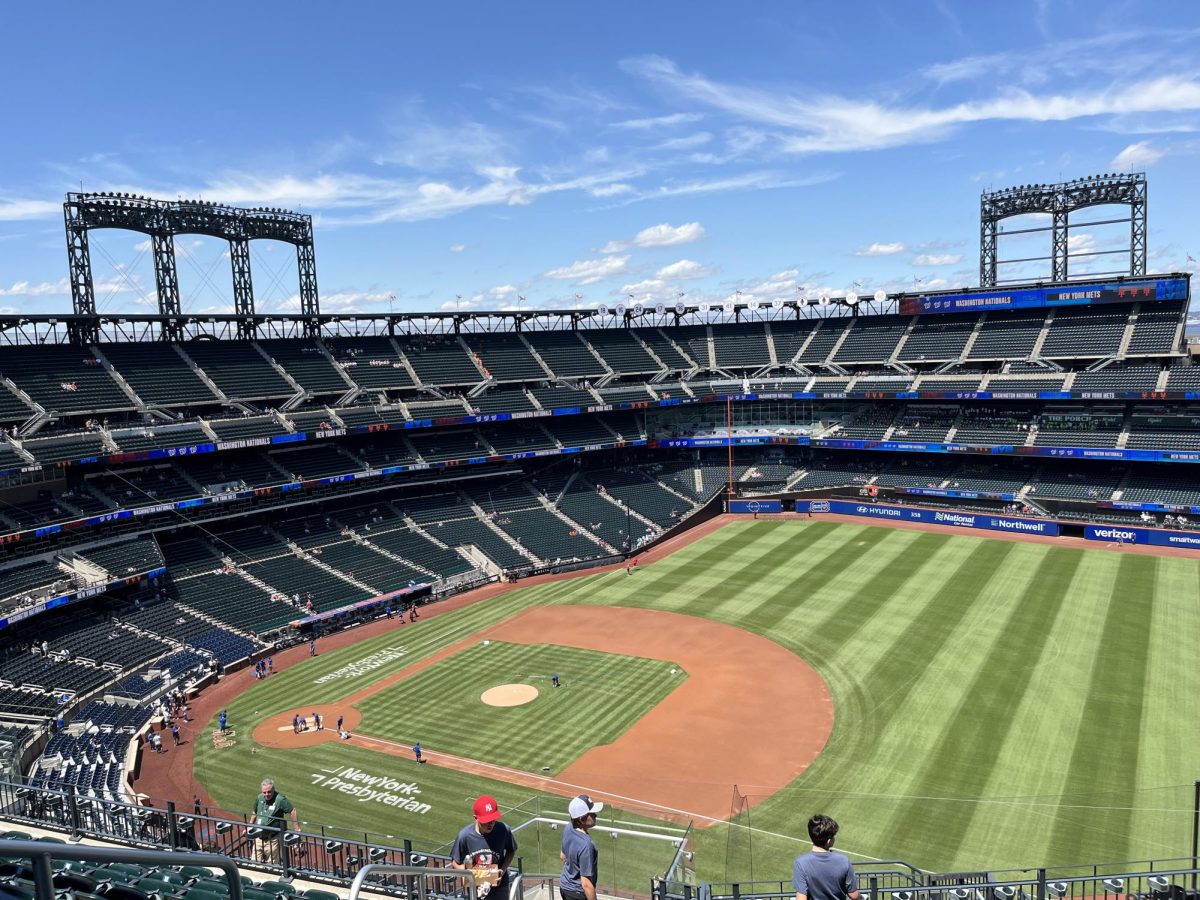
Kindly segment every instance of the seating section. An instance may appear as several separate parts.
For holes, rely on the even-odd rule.
[[[343,394],[350,386],[315,341],[278,339],[260,341],[259,346],[297,382],[306,390],[316,394]]]
[[[493,519],[495,524],[509,534],[517,542],[548,564],[587,559],[603,555],[607,552],[598,544],[547,510],[539,506],[526,509],[497,513]]]
[[[11,380],[35,402],[48,411],[99,413],[133,408],[135,404],[120,388],[101,363],[89,349],[66,345],[37,345],[0,348],[0,376]]]
[[[78,554],[90,563],[108,572],[111,578],[121,578],[143,573],[163,567],[164,560],[154,536],[145,536],[78,550]]]
[[[827,318],[820,321],[819,327],[804,348],[797,361],[803,364],[819,364],[824,362],[829,356],[845,331],[852,324],[854,320],[837,318]]]
[[[530,453],[542,450],[554,450],[557,446],[555,440],[536,423],[527,424],[515,423],[499,427],[485,427],[480,432],[486,444],[499,454],[509,454]]]
[[[629,374],[641,374],[648,375],[659,371],[663,368],[638,339],[635,331],[626,329],[599,329],[586,331],[582,335],[603,358],[614,371]],[[684,368],[684,366],[675,366],[668,363],[669,368]]]
[[[660,329],[662,333],[668,337],[698,364],[700,368],[706,370],[711,368],[710,356],[709,331],[707,326],[683,326]]]
[[[989,312],[967,357],[972,360],[995,360],[1009,358],[1025,358],[1030,356],[1044,325],[1046,316],[1041,310],[1034,312]]]
[[[998,376],[990,379],[987,384],[986,390],[995,394],[1007,393],[1034,394],[1041,392],[1055,392],[1063,390],[1064,377],[1060,376],[1041,378],[1019,377],[1002,377]]]
[[[695,363],[686,357],[680,351],[665,335],[661,330],[649,328],[631,329],[631,333],[637,338],[671,371],[685,371],[691,369]],[[703,360],[698,360],[694,362],[706,369],[708,365],[706,355]]]
[[[908,316],[878,316],[853,318],[848,335],[835,355],[834,361],[838,363],[871,361],[882,362],[892,357],[911,320]]]
[[[18,423],[29,419],[34,413],[33,409],[28,406],[4,385],[0,384],[0,422],[7,423]]]
[[[1195,451],[1200,448],[1200,416],[1187,415],[1185,410],[1173,410],[1161,415],[1134,414],[1130,419],[1129,432],[1126,447],[1132,449],[1171,449]]]
[[[411,335],[397,338],[397,342],[422,383],[437,385],[475,385],[484,378],[476,364],[467,354],[463,346],[454,335]]]
[[[601,493],[606,493],[662,528],[668,528],[677,523],[690,508],[689,502],[669,491],[655,480],[640,472],[611,469],[588,472],[587,478]]]
[[[1200,478],[1187,472],[1177,473],[1173,471],[1168,475],[1158,474],[1148,470],[1134,470],[1122,484],[1121,501],[1140,503],[1153,503],[1169,506],[1200,506]]]
[[[363,470],[364,464],[342,451],[341,447],[330,445],[319,445],[296,450],[282,451],[271,453],[270,457],[276,465],[291,474],[293,481],[338,475]]]
[[[344,372],[356,384],[368,391],[381,391],[413,389],[415,385],[413,379],[391,340],[385,337],[341,338],[326,342],[329,350]]]
[[[792,362],[821,320],[813,319],[792,321],[776,320],[769,324],[771,336],[779,366],[786,366]]]
[[[1071,412],[1045,413],[1037,418],[1037,431],[1034,442],[1036,446],[1098,447],[1115,447],[1122,428],[1123,418],[1122,414],[1110,415],[1096,412],[1075,411]]]
[[[1146,303],[1142,304],[1138,313],[1132,337],[1126,353],[1132,355],[1146,354],[1151,355],[1177,352],[1175,337],[1181,320],[1186,315],[1186,304],[1182,301],[1170,301],[1153,305]]]
[[[468,404],[480,415],[484,415],[504,412],[508,413],[528,411],[533,411],[537,408],[522,387],[492,389],[483,394],[468,399]]]
[[[837,439],[866,440],[882,440],[892,424],[898,409],[892,404],[878,404],[868,406],[862,409],[852,418],[843,424],[833,437]]]
[[[1130,306],[1118,306],[1058,308],[1055,312],[1055,318],[1041,350],[1041,356],[1049,358],[1086,357],[1106,357],[1117,355],[1129,318]]]
[[[414,400],[404,403],[414,420],[434,420],[446,418],[462,418],[471,414],[469,410],[461,400],[433,401],[418,401]]]
[[[499,382],[523,381],[543,379],[550,377],[534,357],[518,333],[488,333],[464,335],[464,339],[479,363],[485,375],[489,375]]]
[[[1131,365],[1127,366],[1109,365],[1103,369],[1093,372],[1081,372],[1075,375],[1071,390],[1078,393],[1136,391],[1154,391],[1161,371],[1159,365]]]
[[[1042,498],[1069,499],[1089,501],[1100,501],[1109,499],[1123,477],[1123,469],[1106,469],[1095,465],[1086,473],[1073,469],[1044,469],[1033,478],[1027,494],[1035,499]]]
[[[520,568],[529,566],[533,563],[477,517],[471,517],[433,523],[427,527],[428,532],[442,542],[452,547],[473,545],[501,568]]]
[[[943,316],[920,316],[897,356],[900,360],[909,362],[946,361],[961,357],[978,317],[966,315],[947,315]]]
[[[717,368],[735,370],[755,370],[771,365],[770,351],[768,345],[764,323],[739,323],[713,329],[713,343],[716,356]]]
[[[106,448],[102,435],[94,432],[89,432],[58,437],[36,438],[22,442],[22,447],[33,456],[35,460],[45,465],[67,460],[77,460],[109,455],[110,451]]]
[[[211,439],[198,424],[186,423],[177,425],[157,425],[111,432],[111,438],[122,452],[131,452],[154,449],[166,449],[174,447],[189,446],[211,443]]]
[[[473,430],[465,431],[450,431],[436,430],[429,434],[415,433],[409,438],[413,447],[424,462],[433,462],[453,460],[463,460],[475,457],[485,457],[489,455],[487,448]]]
[[[288,433],[286,428],[271,416],[257,416],[238,419],[210,419],[207,423],[221,441],[231,441],[255,438],[261,438]]]
[[[971,406],[962,408],[953,439],[955,443],[985,446],[1024,446],[1029,436],[1030,426],[1035,414],[1034,410],[1023,406]]]
[[[1170,367],[1166,389],[1170,391],[1200,391],[1200,365],[1181,362],[1176,362]]]
[[[946,393],[959,392],[974,392],[978,391],[982,380],[981,376],[976,375],[969,377],[948,378],[934,377],[922,377],[915,389],[922,392],[942,392]]]
[[[959,411],[957,407],[941,406],[932,406],[921,404],[909,404],[901,408],[896,418],[891,435],[892,440],[941,443],[946,440],[950,428],[954,425]]]
[[[54,596],[69,589],[72,583],[70,576],[56,564],[49,561],[39,560],[0,569],[0,600],[12,597],[35,599],[47,596]]]
[[[194,404],[209,404],[218,402],[218,398],[177,351],[174,344],[149,342],[136,343],[114,343],[100,345],[99,351],[122,376],[143,402],[167,407]]]
[[[560,385],[548,387],[535,388],[531,392],[541,406],[546,409],[570,408],[575,407],[586,408],[590,406],[598,405],[596,398],[590,391]]]
[[[252,343],[236,341],[191,341],[181,345],[187,356],[201,368],[225,395],[232,399],[283,399],[295,394],[295,390],[262,355]]]
[[[581,340],[579,333],[572,331],[528,331],[523,335],[554,373],[561,378],[598,378],[606,373],[603,365]]]

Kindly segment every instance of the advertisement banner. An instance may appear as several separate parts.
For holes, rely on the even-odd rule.
[[[782,512],[782,504],[780,499],[735,499],[728,504],[728,512],[735,514],[773,514]]]
[[[1000,516],[983,513],[948,511],[830,500],[828,511],[832,513],[901,522],[917,522],[950,526],[968,529],[978,529],[1047,536],[1058,536],[1060,532],[1058,522]]]

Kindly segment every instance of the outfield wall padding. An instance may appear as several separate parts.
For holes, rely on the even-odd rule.
[[[814,501],[798,500],[796,504],[796,512],[825,512],[891,521],[916,522],[957,527],[968,529],[978,529],[1047,536],[1058,536],[1062,533],[1058,522],[1001,516],[980,513],[948,511],[865,503],[857,503],[838,500],[818,501],[814,508]]]

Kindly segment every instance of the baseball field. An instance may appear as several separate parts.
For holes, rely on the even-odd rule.
[[[555,809],[583,788],[615,803],[621,821],[640,828],[694,822],[697,874],[704,880],[787,878],[807,815],[822,810],[842,821],[840,848],[861,858],[901,859],[930,870],[988,869],[1186,856],[1190,849],[1191,793],[1200,769],[1200,669],[1192,655],[1200,640],[1200,560],[817,520],[735,522],[653,563],[522,587],[459,610],[388,630],[252,683],[228,706],[233,746],[196,740],[195,774],[216,802],[231,810],[246,810],[263,775],[272,775],[306,821],[405,838],[429,849],[445,846],[469,817],[470,797],[492,791],[505,807]],[[626,869],[615,878],[640,886],[671,857],[660,845],[615,853],[616,838],[600,849]],[[331,732],[292,735],[291,718],[298,711],[344,716],[354,737],[344,742]],[[535,871],[556,864],[555,847],[526,865]],[[431,764],[417,766],[409,747],[420,740]]]

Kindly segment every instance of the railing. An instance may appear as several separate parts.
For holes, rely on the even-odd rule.
[[[902,863],[895,870],[875,871],[876,862],[870,871],[857,869],[862,900],[1100,900],[1134,900],[1180,900],[1194,895],[1194,886],[1200,871],[1187,860],[1166,860],[1053,869],[1039,869],[1008,873],[967,872],[938,874],[926,873]],[[702,900],[774,900],[795,897],[791,882],[776,881],[702,885]],[[1093,870],[1088,874],[1065,874],[1082,868]],[[676,896],[655,891],[660,900]],[[684,892],[684,900],[691,900],[691,892]]]
[[[143,849],[130,849],[59,844],[39,841],[19,840],[8,840],[3,843],[5,859],[30,859],[37,900],[54,900],[57,891],[53,883],[54,875],[51,863],[53,859],[80,860],[99,863],[124,863],[164,866],[190,866],[220,869],[225,874],[228,884],[228,900],[242,900],[242,885],[238,868],[232,860],[213,854]]]

